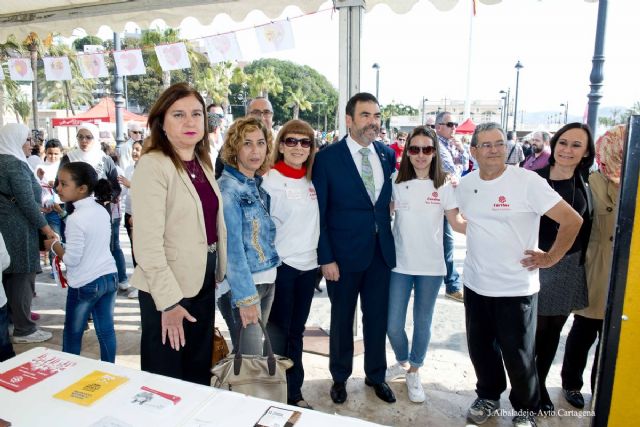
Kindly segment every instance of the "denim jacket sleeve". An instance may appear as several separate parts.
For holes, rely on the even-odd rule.
[[[223,207],[225,223],[227,228],[227,264],[226,277],[231,289],[232,295],[232,306],[250,306],[259,303],[259,297],[253,280],[244,246],[243,235],[243,231],[242,210],[237,197],[234,191],[226,186],[222,185],[221,190],[223,201]]]

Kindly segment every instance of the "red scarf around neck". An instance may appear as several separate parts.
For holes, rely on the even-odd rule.
[[[306,167],[304,164],[300,169],[296,169],[288,165],[284,161],[280,160],[272,167],[283,175],[290,178],[297,179],[303,178],[306,174]]]

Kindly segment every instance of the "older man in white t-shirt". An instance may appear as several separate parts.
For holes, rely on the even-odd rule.
[[[497,123],[483,123],[476,128],[471,141],[471,153],[478,163],[480,169],[465,176],[456,190],[460,211],[467,220],[467,254],[464,266],[464,298],[468,348],[477,378],[477,398],[469,410],[467,418],[478,425],[484,422],[499,408],[500,396],[507,386],[503,363],[507,370],[512,388],[509,398],[513,407],[518,412],[512,423],[518,426],[535,426],[535,417],[539,404],[539,391],[534,353],[537,311],[537,295],[539,288],[538,269],[550,267],[560,260],[571,246],[583,220],[546,182],[535,173],[505,164],[506,151],[505,134]],[[559,224],[556,241],[548,252],[538,250],[539,219],[543,214],[549,217]]]

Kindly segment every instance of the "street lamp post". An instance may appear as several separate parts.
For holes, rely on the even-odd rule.
[[[427,98],[423,96],[422,99],[422,112],[421,121],[421,125],[424,125],[425,123],[425,102],[429,101],[428,100]]]
[[[562,107],[564,107],[564,124],[566,125],[568,122],[568,101],[559,105]]]
[[[372,68],[376,70],[376,98],[378,101],[379,103],[379,74],[380,66],[378,63],[374,63],[372,66]]]
[[[507,130],[508,128],[509,113],[510,95],[510,89],[509,87],[507,91],[502,90],[498,93],[504,94],[506,96],[504,99],[504,122],[503,129]]]
[[[514,134],[516,131],[517,120],[518,104],[519,80],[519,75],[520,71],[523,67],[519,60],[518,60],[515,66],[517,74],[516,79],[516,89],[515,93],[514,110],[514,119],[513,128]]]

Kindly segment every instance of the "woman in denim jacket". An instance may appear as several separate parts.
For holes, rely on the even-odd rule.
[[[221,155],[225,165],[219,184],[223,198],[224,214],[228,232],[228,259],[226,277],[232,291],[232,304],[235,318],[240,319],[245,330],[239,343],[239,350],[244,354],[262,354],[262,332],[257,319],[268,319],[274,295],[274,284],[280,260],[275,248],[275,240],[276,228],[269,214],[270,195],[261,188],[262,178],[258,175],[268,171],[272,140],[271,133],[260,120],[253,118],[242,118],[234,122],[227,132]]]

